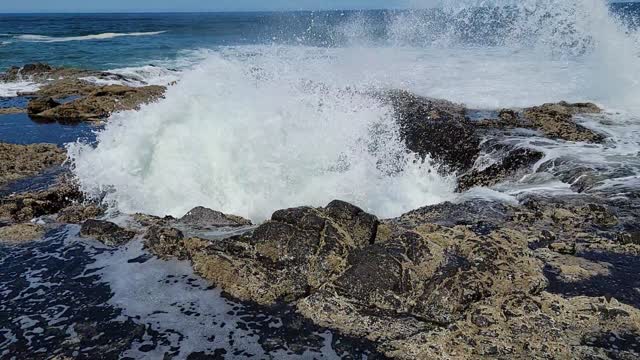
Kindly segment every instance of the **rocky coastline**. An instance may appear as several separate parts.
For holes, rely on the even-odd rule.
[[[42,237],[47,228],[59,224],[81,224],[80,235],[116,247],[141,237],[148,252],[163,259],[189,260],[196,273],[224,291],[228,297],[269,310],[285,306],[309,322],[370,343],[382,356],[397,359],[551,359],[638,359],[640,350],[640,189],[616,189],[616,197],[597,186],[608,179],[608,171],[545,160],[545,154],[534,146],[525,148],[504,140],[511,136],[538,136],[554,141],[604,143],[607,136],[584,126],[577,119],[582,115],[602,112],[595,104],[562,102],[523,109],[497,109],[488,118],[471,119],[471,110],[450,101],[420,97],[405,91],[395,90],[375,95],[394,107],[402,138],[410,151],[441,164],[440,171],[457,175],[459,193],[481,186],[491,186],[547,170],[571,186],[573,195],[520,194],[516,203],[470,197],[457,202],[423,207],[392,219],[381,219],[347,202],[335,200],[320,208],[306,207],[277,210],[267,222],[255,225],[246,219],[199,206],[180,219],[135,213],[126,227],[105,220],[103,205],[86,198],[64,171],[51,186],[36,191],[0,193],[0,241],[12,245]],[[31,118],[53,121],[102,121],[115,111],[130,110],[161,98],[166,88],[154,86],[99,85],[82,80],[89,76],[125,81],[120,75],[34,64],[6,71],[0,81],[14,81],[25,77],[45,84],[30,97],[27,109],[0,109],[0,114],[27,112]],[[1,143],[0,148],[0,189],[17,181],[27,179],[53,167],[64,167],[65,151],[48,144],[18,145]],[[207,229],[235,229],[234,235],[220,240],[206,237]]]

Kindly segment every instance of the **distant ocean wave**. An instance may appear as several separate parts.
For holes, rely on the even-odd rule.
[[[59,37],[55,37],[40,35],[27,34],[14,36],[14,39],[31,42],[42,42],[46,43],[63,42],[76,41],[99,40],[106,40],[121,37],[144,36],[150,36],[157,35],[167,32],[165,31],[157,31],[153,32],[143,32],[121,33],[105,33],[81,36]]]

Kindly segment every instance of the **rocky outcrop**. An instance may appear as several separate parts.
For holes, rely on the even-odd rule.
[[[143,104],[155,101],[163,96],[165,88],[160,86],[131,87],[118,85],[110,85],[97,88],[93,91],[85,96],[75,100],[61,104],[56,105],[50,100],[40,98],[33,100],[29,103],[29,112],[30,116],[41,119],[46,119],[60,121],[95,121],[106,118],[116,111],[131,110],[136,109]],[[45,103],[52,106],[48,108],[37,106],[40,103]],[[32,106],[32,102],[37,104]]]
[[[61,165],[66,159],[65,151],[54,145],[48,144],[18,145],[4,143],[0,143],[0,187],[17,180],[36,175],[46,169],[55,166]]]
[[[27,113],[31,116],[36,116],[39,114],[52,109],[60,105],[61,104],[57,102],[50,97],[40,97],[29,101],[27,108]]]
[[[539,131],[546,137],[553,139],[557,139],[569,141],[599,143],[605,140],[604,136],[575,122],[575,115],[586,114],[597,114],[602,111],[595,104],[589,103],[574,103],[560,102],[558,103],[550,103],[524,109],[520,112],[509,109],[504,109],[499,112],[497,119],[492,119],[481,121],[476,124],[480,127],[496,128],[500,129],[517,128],[533,129]]]
[[[407,149],[422,156],[427,156],[446,167],[448,171],[459,171],[471,168],[480,151],[480,139],[476,132],[472,123],[465,118],[465,108],[447,101],[420,97],[404,91],[391,91],[386,94],[388,100],[396,111],[400,128],[400,135],[406,144]]]
[[[61,210],[58,214],[56,220],[61,223],[76,224],[80,224],[89,219],[95,218],[100,216],[104,214],[104,209],[98,206],[91,204],[84,205],[82,204],[75,204]]]
[[[608,355],[633,356],[635,350],[609,338],[612,333],[631,339],[640,339],[640,302],[620,288],[619,301],[607,300],[596,292],[583,295],[557,292],[557,281],[567,281],[575,285],[599,277],[618,276],[613,268],[596,263],[581,255],[593,252],[639,254],[640,247],[621,240],[635,226],[636,210],[620,211],[595,199],[590,203],[569,198],[552,200],[530,196],[518,206],[486,201],[473,201],[457,204],[446,203],[413,211],[396,219],[381,221],[350,204],[336,200],[324,208],[296,208],[276,211],[270,220],[249,233],[222,240],[211,240],[186,236],[163,220],[155,223],[147,232],[146,247],[160,256],[191,260],[197,272],[236,298],[266,305],[286,302],[316,324],[338,330],[345,334],[371,340],[388,356],[401,359],[430,358],[544,358],[552,354],[559,357]],[[549,277],[550,271],[558,272],[562,277]]]
[[[481,169],[474,169],[458,177],[458,191],[465,191],[474,187],[481,186],[492,186],[519,175],[523,175],[531,172],[531,167],[544,158],[544,153],[533,149],[525,148],[514,148],[501,145],[497,145],[492,150],[498,152],[496,161],[488,166]]]
[[[3,227],[0,227],[0,243],[11,244],[18,244],[35,240],[44,237],[44,229],[41,225],[33,224],[17,224]]]
[[[221,227],[236,227],[252,225],[251,221],[238,216],[225,214],[221,212],[202,207],[196,207],[179,219],[178,223],[185,225],[201,229],[207,229]]]
[[[72,184],[63,182],[41,191],[13,194],[0,199],[0,221],[4,221],[14,223],[26,222],[38,217],[48,215],[53,215],[77,202],[82,200],[83,194]]]
[[[99,241],[111,246],[116,246],[121,245],[131,240],[135,236],[135,232],[124,229],[113,223],[106,221],[90,219],[84,222],[81,228],[80,235],[86,237],[94,238]]]

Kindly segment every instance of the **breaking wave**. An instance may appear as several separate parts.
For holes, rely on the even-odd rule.
[[[478,110],[526,106],[555,101],[593,101],[609,109],[622,109],[634,117],[640,109],[640,68],[636,32],[611,15],[604,0],[452,1],[416,1],[416,10],[390,13],[384,20],[362,17],[336,27],[335,33],[347,41],[325,47],[268,45],[232,47],[199,52],[200,63],[181,74],[178,85],[170,87],[164,100],[138,111],[116,114],[98,135],[98,145],[70,144],[69,157],[83,190],[94,197],[100,197],[125,212],[181,215],[197,204],[259,220],[267,218],[274,209],[303,205],[320,206],[335,198],[350,201],[382,217],[395,216],[412,209],[454,198],[455,179],[437,174],[436,165],[415,160],[400,140],[392,109],[368,94],[374,89],[403,88],[419,94],[462,102]],[[384,30],[380,31],[378,22],[383,20]]]

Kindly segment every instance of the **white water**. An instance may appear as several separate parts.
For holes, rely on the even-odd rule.
[[[374,88],[404,88],[420,94],[464,103],[473,108],[488,109],[519,107],[559,101],[593,101],[616,113],[600,120],[625,122],[624,128],[601,125],[594,120],[588,123],[614,136],[608,144],[598,147],[560,143],[544,150],[550,158],[568,155],[587,158],[598,152],[604,161],[620,162],[623,156],[633,158],[640,147],[637,140],[617,135],[638,132],[640,62],[637,56],[636,33],[625,30],[608,12],[604,1],[590,0],[553,1],[533,0],[521,2],[438,1],[447,16],[455,16],[461,25],[435,32],[434,23],[419,12],[400,15],[389,24],[389,46],[373,46],[359,22],[339,29],[352,35],[349,47],[329,48],[270,46],[246,46],[199,52],[197,59],[206,58],[182,74],[179,84],[169,89],[165,100],[136,112],[117,114],[99,135],[97,148],[77,143],[69,147],[70,158],[84,190],[94,196],[103,196],[124,212],[142,211],[160,215],[181,215],[197,204],[261,220],[279,208],[302,205],[322,206],[335,197],[349,201],[381,216],[394,216],[417,207],[455,198],[453,179],[438,176],[431,165],[414,163],[398,139],[391,109],[358,91]],[[514,26],[495,35],[490,44],[469,43],[461,31],[476,21],[463,13],[473,5],[517,5]],[[552,179],[546,183],[520,185],[532,191],[559,189],[565,192],[568,186]]]
[[[28,34],[18,35],[14,36],[14,39],[22,41],[50,43],[59,42],[80,41],[95,40],[106,40],[120,37],[141,36],[151,36],[165,33],[165,31],[156,31],[154,32],[143,32],[121,33],[106,33],[78,36],[56,37]]]

